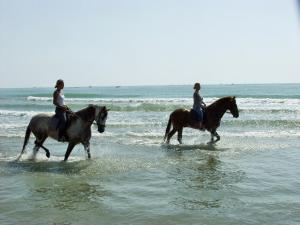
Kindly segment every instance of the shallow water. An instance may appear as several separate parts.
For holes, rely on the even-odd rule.
[[[67,145],[48,139],[45,144],[51,151],[51,158],[47,159],[42,149],[33,160],[31,150],[35,138],[31,137],[26,153],[19,162],[14,161],[20,152],[26,127],[32,115],[38,112],[51,112],[53,109],[49,100],[52,89],[0,89],[0,224],[300,224],[300,218],[300,156],[299,150],[300,144],[300,110],[299,85],[214,85],[202,87],[204,99],[207,103],[227,94],[236,95],[241,117],[234,119],[228,114],[224,115],[219,132],[222,141],[215,145],[206,144],[211,136],[207,133],[189,129],[184,129],[183,140],[184,144],[178,145],[175,136],[170,145],[163,144],[162,140],[169,113],[177,107],[190,107],[192,91],[189,86],[125,87],[85,88],[66,89],[65,93],[66,97],[71,96],[72,108],[79,109],[90,102],[109,105],[112,109],[109,114],[105,133],[99,134],[94,126],[91,142],[92,160],[87,160],[82,146],[76,146],[67,164],[62,161]],[[280,96],[275,90],[281,90]]]

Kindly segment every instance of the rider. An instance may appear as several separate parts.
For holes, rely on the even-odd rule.
[[[203,102],[203,98],[199,95],[199,90],[200,92],[201,87],[200,83],[195,83],[193,88],[195,91],[193,95],[193,110],[196,112],[197,116],[197,128],[202,130],[203,128],[204,130],[203,121],[203,110],[206,106],[207,105]]]
[[[53,94],[53,103],[56,107],[55,111],[56,115],[56,116],[59,120],[58,129],[58,141],[62,141],[62,142],[67,140],[65,128],[66,128],[67,118],[66,113],[71,111],[70,110],[65,104],[64,101],[64,96],[62,90],[64,87],[64,82],[62,79],[58,79],[55,86],[56,89]]]

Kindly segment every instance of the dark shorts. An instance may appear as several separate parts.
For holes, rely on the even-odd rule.
[[[59,120],[57,127],[59,129],[65,129],[67,121],[66,112],[61,109],[57,107],[56,106],[55,114],[55,118],[56,116]]]
[[[193,109],[193,111],[194,111],[196,116],[196,120],[199,122],[202,122],[203,120],[203,112],[202,108],[198,109]]]

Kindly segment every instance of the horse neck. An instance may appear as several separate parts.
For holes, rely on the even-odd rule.
[[[216,116],[218,120],[222,120],[221,119],[227,110],[228,109],[227,104],[224,100],[225,99],[222,99],[214,103],[208,107],[208,111],[213,111]]]
[[[95,119],[95,110],[97,110],[93,107],[88,107],[86,108],[81,110],[75,113],[79,118],[89,125],[91,125]]]

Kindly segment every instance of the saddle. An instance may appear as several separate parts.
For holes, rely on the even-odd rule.
[[[59,117],[58,119],[57,115],[53,115],[51,118],[51,127],[55,129],[56,131],[59,127],[60,123]],[[66,125],[65,130],[67,130],[70,126],[71,125],[71,121],[76,117],[71,114],[73,113],[67,112],[66,115]]]
[[[198,116],[197,112],[193,109],[191,107],[190,113],[192,121],[193,121],[197,122],[198,120],[198,118],[197,120]],[[207,116],[206,110],[204,109],[202,109],[203,114],[203,118],[201,122],[205,123]]]

